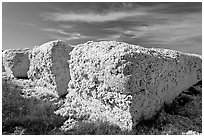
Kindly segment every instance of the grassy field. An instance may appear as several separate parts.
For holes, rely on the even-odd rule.
[[[139,123],[130,131],[121,131],[119,127],[111,125],[106,122],[88,123],[80,122],[79,126],[69,131],[64,131],[60,130],[61,125],[51,124],[53,123],[47,123],[40,120],[30,121],[25,121],[25,123],[11,123],[6,125],[5,126],[3,122],[2,134],[11,135],[34,135],[38,134],[45,135],[164,135],[171,134],[175,135],[190,134],[200,134],[202,131],[202,84],[201,82],[188,89],[188,92],[184,92],[179,95],[170,105],[164,105],[164,106],[157,115],[152,118],[148,120],[143,120]]]

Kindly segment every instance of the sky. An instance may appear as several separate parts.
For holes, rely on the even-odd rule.
[[[112,40],[125,42],[149,48],[153,47],[170,49],[197,54],[202,54],[202,2],[165,2],[161,3],[157,2],[122,2],[112,2],[114,3],[106,2],[83,2],[58,2],[54,3],[44,2],[30,2],[26,3],[18,2],[2,2],[2,49],[8,49],[31,48],[42,44],[49,41],[59,39],[67,42],[68,44],[73,45],[87,42],[88,41],[93,41]]]

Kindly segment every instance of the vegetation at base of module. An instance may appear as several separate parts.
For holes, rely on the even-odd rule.
[[[64,121],[64,119],[54,114],[55,108],[51,102],[44,100],[39,99],[34,96],[32,97],[27,98],[23,97],[22,90],[20,86],[15,84],[11,81],[6,79],[2,79],[2,133],[5,134],[46,134],[52,129],[61,127]]]
[[[184,92],[179,95],[170,105],[166,105],[165,108],[164,108],[167,113],[175,115],[179,115],[184,116],[190,118],[194,118],[198,117],[199,113],[200,115],[202,111],[202,81],[201,84],[196,84],[188,89],[187,92]]]
[[[188,90],[182,93],[169,105],[165,105],[164,109],[165,113],[169,115],[171,120],[172,120],[172,124],[174,121],[174,125],[179,125],[179,128],[183,129],[187,129],[199,132],[202,132],[202,81],[201,81],[188,89]]]
[[[20,135],[24,134],[33,135],[39,134],[58,135],[131,135],[163,135],[170,134],[174,135],[193,134],[198,134],[202,132],[202,98],[201,94],[202,90],[202,82],[197,83],[186,91],[182,93],[169,105],[165,104],[163,108],[152,118],[147,120],[142,120],[134,127],[132,131],[123,131],[117,126],[111,125],[107,122],[103,122],[99,121],[95,123],[90,123],[82,121],[78,123],[76,127],[71,130],[67,131],[60,130],[61,125],[55,125],[48,123],[46,123],[41,120],[30,122],[25,122],[21,124],[17,123],[12,123],[8,124],[7,129],[3,123],[3,134],[11,134]]]
[[[3,128],[3,134],[10,134],[21,135],[25,134],[30,135],[43,135],[47,134],[52,130],[57,127],[53,126],[55,125],[48,124],[43,121],[40,118],[39,120],[29,121],[29,120],[24,123],[19,123],[15,121],[15,122],[13,121],[9,123],[11,124],[7,125],[4,125]]]
[[[141,120],[133,129],[132,134],[143,135],[152,134],[150,135],[158,134],[156,135],[168,134],[181,135],[187,133],[189,132],[187,131],[193,131],[197,133],[201,133],[202,131],[202,81],[199,82],[191,87],[186,91],[182,93],[169,105],[165,104],[163,108],[152,118],[147,120]]]
[[[202,80],[198,82],[193,86],[202,86]]]
[[[140,135],[153,133],[155,134],[160,132],[159,131],[163,130],[162,128],[164,123],[165,124],[166,124],[166,120],[165,122],[162,118],[161,120],[162,114],[163,114],[162,109],[156,114],[158,115],[156,115],[150,119],[146,119],[146,120],[142,118],[140,118],[144,120],[140,120],[140,121],[134,128],[133,126],[133,130],[134,134]]]
[[[197,95],[201,95],[202,93],[202,81],[200,81],[193,86],[188,89],[188,93],[187,91],[185,94],[197,96]]]
[[[7,129],[7,132],[3,132],[3,134],[7,134],[24,135],[26,134],[31,135],[37,135],[35,134],[42,135],[81,135],[127,135],[131,133],[127,131],[123,131],[117,126],[111,125],[107,122],[100,122],[94,123],[80,122],[78,126],[73,129],[69,131],[64,131],[59,129],[61,128],[57,127],[50,127],[39,121],[38,123],[31,123],[27,125],[20,125],[12,128],[12,131],[11,128],[9,132]]]
[[[104,122],[98,121],[94,123],[80,122],[76,127],[70,131],[67,131],[66,134],[77,135],[124,135],[129,134],[128,131],[122,131],[119,127],[119,126],[112,125],[111,126],[109,122]]]

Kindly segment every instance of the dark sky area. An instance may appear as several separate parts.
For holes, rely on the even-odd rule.
[[[202,2],[196,2],[192,3],[184,2],[178,2],[172,3],[168,2],[162,3],[154,2],[150,3],[146,2],[141,3],[137,2],[127,3],[121,3],[117,2],[111,3],[106,2],[102,3],[97,2],[91,3],[85,3],[79,2],[75,3],[71,2],[64,2],[52,3],[46,2],[42,3],[40,2],[16,3],[8,2],[10,3],[3,2],[2,7],[2,34],[3,38],[2,47],[3,49],[26,48],[31,48],[35,46],[51,40],[59,39],[63,40],[72,45],[86,42],[91,40],[96,41],[108,40],[123,41],[132,44],[136,44],[145,47],[153,47],[166,48],[191,53],[202,54]]]

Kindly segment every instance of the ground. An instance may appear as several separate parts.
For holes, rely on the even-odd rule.
[[[171,134],[175,135],[188,134],[202,134],[202,81],[191,87],[187,90],[182,92],[172,103],[168,105],[166,104],[160,111],[157,115],[152,118],[148,120],[142,120],[134,127],[132,131],[120,131],[119,127],[113,126],[108,123],[99,122],[94,124],[90,123],[84,123],[82,122],[79,126],[74,129],[70,131],[64,131],[60,130],[61,124],[55,125],[51,124],[47,124],[41,121],[36,121],[21,123],[20,125],[17,123],[10,123],[10,126],[7,125],[7,129],[3,124],[2,127],[3,127],[2,131],[4,135],[34,135],[38,134],[45,135],[71,135],[69,134],[76,135],[83,135],[87,134],[92,135],[99,135],[104,134],[108,135],[113,134],[121,134],[125,135],[129,134],[134,135],[164,135]]]

